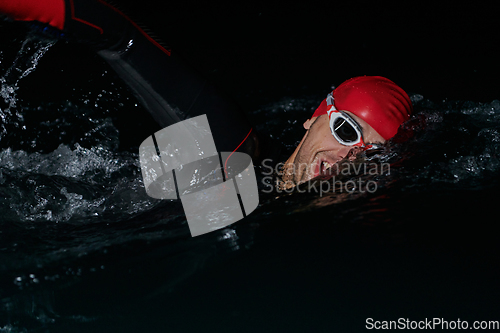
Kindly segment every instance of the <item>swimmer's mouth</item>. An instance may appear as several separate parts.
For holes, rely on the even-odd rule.
[[[325,161],[322,161],[321,163],[320,174],[324,174],[328,172],[332,165],[329,162]]]
[[[317,170],[317,172],[314,176],[314,178],[319,177],[324,178],[328,178],[332,176],[333,175],[332,172],[331,167],[332,169],[333,164],[325,160],[320,160],[319,163]]]

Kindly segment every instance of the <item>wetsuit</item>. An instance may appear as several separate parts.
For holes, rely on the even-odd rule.
[[[255,133],[239,107],[215,88],[213,84],[204,79],[182,61],[175,53],[161,45],[147,34],[134,22],[115,7],[101,0],[0,0],[0,12],[17,20],[35,22],[43,32],[55,34],[59,37],[86,43],[92,47],[116,72],[132,90],[138,99],[162,128],[187,119],[206,113],[217,151],[240,151],[255,157],[257,149],[257,141]]]

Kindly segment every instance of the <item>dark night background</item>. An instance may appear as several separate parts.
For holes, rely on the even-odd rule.
[[[254,110],[277,96],[326,95],[332,85],[336,86],[349,78],[360,75],[379,75],[388,77],[410,93],[418,93],[431,100],[449,99],[488,102],[499,98],[497,81],[500,73],[500,66],[497,60],[499,45],[496,11],[490,6],[479,6],[470,2],[449,4],[421,2],[382,4],[366,1],[282,2],[236,2],[224,1],[208,2],[184,1],[170,2],[142,1],[120,0],[115,2],[123,11],[152,32],[196,68],[235,98],[241,98],[240,103],[249,110]],[[75,65],[73,59],[74,52],[85,52],[86,48],[67,44],[57,55],[56,64],[49,66],[50,59],[37,68],[41,76],[48,71],[53,79],[48,87],[51,91],[70,88],[64,83],[76,77],[86,78],[100,59],[89,51],[89,62]],[[64,72],[54,71],[54,67],[65,68]]]
[[[489,101],[499,98],[496,85],[500,68],[497,58],[499,44],[496,11],[491,7],[468,2],[448,5],[439,2],[381,3],[369,1],[275,2],[207,2],[184,1],[155,4],[145,1],[140,9],[135,2],[122,0],[124,11],[132,12],[155,32],[221,85],[235,94],[244,92],[259,100],[259,93],[277,90],[291,96],[305,92],[317,93],[356,75],[380,75],[389,77],[410,92],[416,92],[432,99],[448,98],[481,101]]]
[[[140,309],[131,316],[126,312],[113,323],[124,331],[156,331],[197,331],[219,327],[219,332],[302,332],[363,331],[366,317],[389,320],[405,317],[416,320],[434,316],[454,320],[461,314],[471,320],[498,320],[498,291],[493,289],[500,274],[495,260],[499,252],[491,220],[498,219],[495,207],[498,190],[494,188],[477,194],[467,188],[450,196],[437,190],[425,198],[419,193],[404,198],[415,202],[410,218],[397,208],[402,199],[397,194],[381,201],[389,208],[394,208],[393,221],[409,221],[402,232],[418,244],[393,246],[392,236],[375,228],[364,231],[348,224],[328,227],[313,222],[329,218],[316,211],[312,216],[304,213],[294,215],[293,221],[276,221],[260,230],[261,241],[253,250],[215,265],[191,278],[166,300],[161,297],[135,305]],[[410,93],[417,93],[432,101],[457,100],[488,102],[500,98],[497,81],[500,77],[498,11],[494,6],[480,6],[473,2],[446,4],[435,2],[399,2],[380,4],[374,1],[275,2],[253,1],[243,2],[151,1],[116,0],[122,10],[151,31],[206,76],[224,89],[249,112],[285,97],[318,96],[318,104],[332,86],[357,75],[379,75],[388,77]],[[59,43],[47,53],[35,72],[24,80],[18,96],[35,101],[56,91],[63,95],[73,87],[66,82],[92,82],[95,65],[104,63],[94,53],[78,45]],[[122,276],[103,276],[115,289],[95,291],[96,296],[84,294],[99,283],[92,280],[81,289],[75,288],[68,293],[68,309],[77,304],[73,300],[93,296],[104,312],[118,301],[121,287],[131,295],[148,289],[147,282],[161,279],[154,253],[135,257],[132,249],[126,263],[146,270],[136,274],[135,290],[128,290],[127,279]],[[26,88],[49,73],[50,81],[33,92]],[[74,53],[88,54],[88,62],[74,63]],[[334,292],[325,288],[334,274],[336,278]],[[381,212],[372,216],[374,224],[388,215]],[[166,313],[180,319],[172,323],[163,317]],[[141,140],[152,131],[147,129],[137,140]],[[342,208],[356,210],[347,203]],[[125,260],[117,254],[117,262]],[[471,221],[480,226],[471,228]],[[315,220],[305,226],[303,221]],[[124,303],[129,301],[125,292]]]

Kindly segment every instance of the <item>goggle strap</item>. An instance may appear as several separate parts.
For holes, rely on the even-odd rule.
[[[327,106],[331,106],[331,107],[327,112],[328,117],[330,117],[330,114],[335,111],[337,111],[336,107],[335,109],[333,94],[331,93],[329,93],[326,99],[327,105]]]

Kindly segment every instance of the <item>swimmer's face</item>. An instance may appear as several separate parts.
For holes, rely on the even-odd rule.
[[[290,181],[295,185],[314,178],[321,174],[330,166],[347,156],[350,151],[354,149],[361,149],[340,144],[331,133],[329,123],[329,119],[327,115],[322,115],[306,121],[303,126],[307,130],[304,136],[292,155],[285,163],[283,181]],[[363,139],[366,144],[383,143],[386,141],[371,126],[360,118],[349,112],[346,112],[359,124],[362,130]]]

